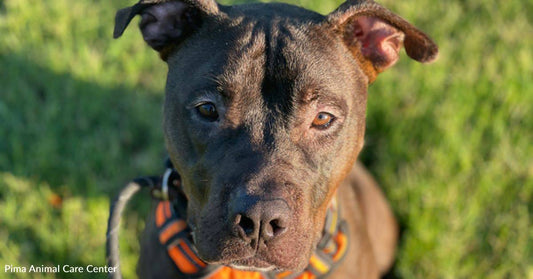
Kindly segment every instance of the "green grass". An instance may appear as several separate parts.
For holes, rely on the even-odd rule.
[[[383,4],[428,32],[440,44],[440,59],[432,65],[421,65],[409,60],[403,53],[399,64],[381,76],[370,89],[366,146],[361,157],[384,189],[403,228],[398,257],[392,276],[402,278],[533,278],[533,1],[477,1],[383,0]],[[109,200],[127,180],[139,175],[160,173],[165,153],[161,128],[161,108],[166,67],[143,42],[137,28],[130,28],[120,40],[111,40],[114,12],[133,1],[0,0],[0,278],[105,278],[105,275],[74,274],[4,274],[4,265],[103,265],[106,222]],[[130,208],[123,226],[122,249],[125,278],[134,278],[134,267],[139,248],[137,242],[149,205],[147,197],[139,197]],[[293,2],[326,14],[341,1],[302,0]],[[52,201],[58,196],[63,200],[59,205]]]

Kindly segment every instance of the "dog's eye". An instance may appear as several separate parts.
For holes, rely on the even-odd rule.
[[[214,104],[209,102],[206,102],[196,106],[196,109],[199,114],[207,120],[211,121],[215,121],[218,120],[219,116],[216,108]]]
[[[322,112],[318,113],[312,123],[312,127],[314,128],[321,129],[325,129],[329,128],[332,123],[334,122],[335,118],[336,117],[331,114],[326,112]]]

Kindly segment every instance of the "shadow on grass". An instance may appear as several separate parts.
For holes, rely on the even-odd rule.
[[[0,53],[0,86],[2,92],[0,98],[0,173],[8,173],[30,183],[29,190],[3,189],[0,193],[0,207],[5,208],[15,208],[13,212],[23,214],[25,209],[31,212],[25,216],[7,216],[7,211],[1,212],[0,220],[4,220],[4,230],[0,230],[0,235],[7,232],[8,247],[16,247],[15,252],[0,257],[9,264],[15,263],[40,264],[67,264],[75,266],[103,263],[103,242],[107,215],[103,216],[107,200],[111,200],[125,184],[129,180],[142,175],[157,175],[163,171],[165,154],[161,125],[161,111],[163,95],[143,88],[109,87],[92,82],[81,80],[67,73],[57,73],[18,55]],[[149,211],[149,196],[145,192],[143,197],[138,197],[129,205],[128,214],[143,220]],[[41,190],[31,187],[48,188],[63,201],[73,204],[72,208],[55,209],[40,204],[48,203],[46,194],[35,194]],[[68,230],[76,225],[78,216],[80,229],[91,229],[77,234]],[[9,207],[10,198],[27,204]],[[133,233],[122,231],[129,240],[136,238]],[[23,196],[29,196],[33,199],[34,206]],[[79,252],[84,247],[90,250]],[[48,245],[47,240],[56,243]],[[95,213],[100,214],[95,221]],[[97,256],[87,256],[96,252]],[[62,274],[71,278],[70,274]]]
[[[0,102],[0,117],[5,120],[0,130],[5,136],[0,145],[0,171],[7,171],[21,177],[27,177],[39,182],[45,182],[52,188],[68,195],[90,196],[112,194],[129,179],[139,175],[150,174],[162,171],[165,153],[161,130],[161,115],[162,95],[143,89],[120,87],[109,88],[92,82],[80,80],[67,73],[57,73],[33,63],[23,57],[12,55],[0,55],[2,83],[2,98]]]

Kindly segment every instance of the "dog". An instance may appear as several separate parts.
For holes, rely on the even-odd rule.
[[[181,177],[181,190],[186,198],[185,218],[190,234],[190,246],[179,248],[197,261],[198,267],[218,267],[208,275],[189,274],[161,243],[161,229],[154,218],[148,221],[141,245],[138,273],[141,278],[377,278],[393,265],[398,237],[398,226],[386,199],[374,180],[357,160],[364,141],[367,89],[380,73],[394,65],[403,46],[410,58],[423,63],[431,62],[437,58],[438,47],[428,36],[397,15],[371,0],[350,0],[326,16],[295,6],[277,3],[261,3],[225,6],[210,0],[142,0],[136,5],[117,11],[114,38],[120,37],[134,16],[141,15],[140,29],[147,44],[157,51],[168,66],[163,124],[166,146],[173,165]],[[334,226],[328,242],[338,253],[318,264],[313,255],[330,253],[322,242],[328,225]],[[333,211],[343,213],[332,225],[328,218]]]

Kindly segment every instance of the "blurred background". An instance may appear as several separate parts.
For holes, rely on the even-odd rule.
[[[448,1],[414,0],[378,0],[431,35],[440,46],[440,58],[435,64],[423,65],[410,60],[403,52],[398,64],[378,78],[369,91],[366,145],[361,157],[384,190],[402,227],[402,235],[395,266],[389,278],[533,278],[533,1],[452,0]],[[68,264],[80,266],[105,264],[104,244],[109,202],[127,180],[140,175],[161,174],[165,153],[161,124],[166,65],[144,43],[135,25],[131,26],[120,40],[111,39],[116,9],[134,4],[135,0],[0,0],[0,278],[105,278],[104,274],[3,274],[5,265],[23,266]],[[139,250],[138,240],[149,208],[147,193],[135,199],[124,218],[121,246],[124,278],[135,278],[135,265]],[[289,2],[326,14],[341,4],[340,0],[303,0]]]

